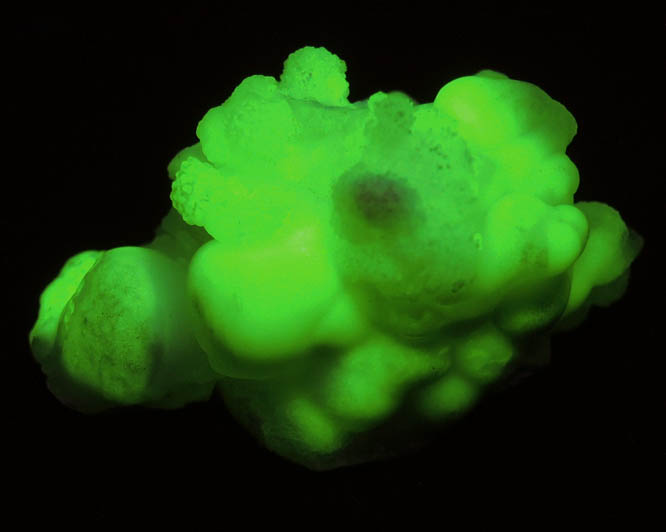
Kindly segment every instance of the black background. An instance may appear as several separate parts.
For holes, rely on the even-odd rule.
[[[12,305],[6,320],[13,343],[7,353],[8,437],[17,452],[8,455],[8,468],[20,472],[10,489],[25,520],[67,524],[208,522],[222,527],[237,518],[248,527],[267,517],[277,522],[315,515],[314,527],[333,514],[382,516],[439,514],[442,523],[467,503],[479,510],[465,515],[471,524],[489,511],[488,498],[522,511],[538,502],[550,517],[574,507],[586,508],[599,493],[621,495],[612,503],[606,498],[601,511],[611,516],[629,505],[626,494],[663,495],[663,487],[645,488],[650,478],[663,482],[665,445],[662,433],[665,417],[663,346],[656,330],[663,327],[662,239],[664,202],[663,123],[664,20],[658,13],[638,9],[598,13],[529,6],[494,8],[441,5],[370,8],[361,17],[355,7],[317,5],[301,11],[294,8],[270,11],[249,2],[233,9],[189,6],[146,13],[96,10],[23,13],[11,18],[10,45],[5,63],[6,85],[17,91],[6,101],[13,143],[7,154],[2,224],[8,247],[2,261]],[[567,152],[582,174],[576,200],[599,200],[618,209],[627,223],[646,238],[646,246],[633,268],[629,291],[614,307],[595,310],[577,331],[553,337],[553,360],[550,367],[486,402],[426,451],[402,459],[315,474],[261,449],[227,414],[218,399],[169,412],[132,409],[90,417],[65,409],[49,392],[27,345],[27,334],[37,315],[39,294],[71,254],[84,250],[146,243],[170,205],[166,164],[179,149],[196,142],[195,126],[208,109],[223,102],[242,78],[256,73],[278,77],[287,54],[305,45],[324,46],[346,61],[351,100],[360,100],[379,90],[402,90],[422,102],[431,101],[444,83],[487,67],[536,84],[573,112],[579,130]]]

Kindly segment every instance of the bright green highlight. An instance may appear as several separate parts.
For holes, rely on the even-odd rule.
[[[364,101],[350,102],[345,62],[324,48],[305,47],[288,56],[280,80],[259,74],[244,79],[224,102],[206,112],[195,130],[200,141],[178,152],[167,167],[173,205],[149,244],[83,252],[69,259],[41,296],[38,318],[30,334],[30,345],[53,393],[67,405],[87,413],[130,404],[169,409],[208,399],[216,386],[237,419],[279,455],[317,470],[378,458],[370,451],[390,447],[392,431],[434,427],[465,414],[483,395],[486,388],[523,363],[529,341],[579,325],[593,305],[606,306],[619,299],[627,288],[630,268],[644,240],[627,226],[616,209],[597,202],[573,202],[580,175],[565,151],[578,129],[572,114],[536,86],[487,69],[446,83],[432,102],[418,103],[402,92],[377,92]]]

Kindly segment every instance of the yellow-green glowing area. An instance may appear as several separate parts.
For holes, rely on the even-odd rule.
[[[476,388],[460,376],[454,375],[450,375],[442,379],[434,385],[424,388],[420,406],[425,416],[436,418],[453,415],[469,408],[475,399],[476,393]]]
[[[287,57],[280,79],[257,74],[242,80],[224,102],[205,113],[195,129],[199,142],[176,153],[167,167],[172,206],[150,242],[143,245],[84,251],[70,258],[40,296],[38,318],[29,335],[32,352],[44,371],[49,389],[67,406],[89,414],[127,405],[175,409],[220,392],[231,413],[262,443],[282,457],[318,471],[398,454],[399,431],[429,432],[460,418],[484,397],[489,388],[535,356],[526,345],[546,353],[550,334],[580,325],[592,306],[606,306],[620,299],[628,287],[630,267],[643,246],[643,238],[628,227],[618,211],[602,203],[573,201],[581,176],[565,151],[577,132],[577,123],[565,107],[537,86],[488,69],[444,83],[433,102],[418,103],[403,92],[377,92],[365,100],[350,102],[346,62],[324,48],[304,47]]]
[[[315,452],[325,453],[335,451],[340,445],[340,432],[337,427],[329,418],[326,413],[303,397],[297,397],[290,401],[286,405],[286,413],[288,419],[296,429],[296,433],[303,444]]]

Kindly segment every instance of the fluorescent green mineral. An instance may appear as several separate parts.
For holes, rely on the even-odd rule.
[[[469,411],[488,386],[522,363],[524,339],[579,325],[592,304],[607,305],[623,296],[630,267],[644,243],[611,206],[595,202],[573,202],[580,175],[565,151],[578,129],[572,114],[536,86],[487,69],[444,84],[433,102],[420,104],[402,92],[377,92],[364,101],[350,102],[345,62],[324,48],[304,47],[288,56],[280,79],[256,74],[243,80],[223,104],[209,110],[197,125],[198,143],[177,153],[169,165],[172,207],[149,244],[82,252],[69,259],[41,295],[39,316],[29,336],[32,350],[46,375],[49,388],[65,405],[89,413],[123,405],[173,408],[208,399],[217,387],[232,413],[272,451],[312,469],[326,469],[374,459],[391,447],[391,433],[439,426]]]

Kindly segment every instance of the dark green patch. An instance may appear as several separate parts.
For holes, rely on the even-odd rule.
[[[451,289],[451,292],[455,294],[463,288],[465,284],[465,280],[459,280],[455,282],[454,282]]]
[[[400,184],[395,181],[378,176],[372,176],[357,183],[354,188],[354,200],[355,204],[365,219],[372,223],[379,223],[398,217],[404,210],[404,192],[401,188]]]

